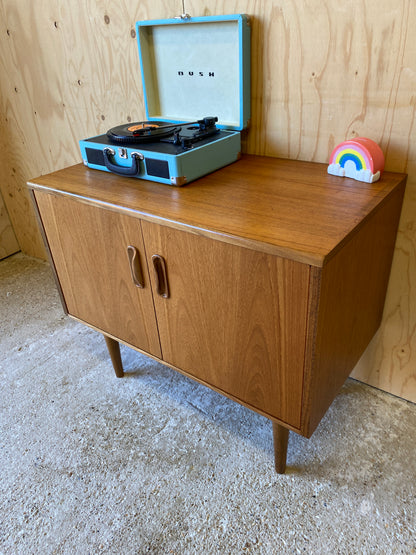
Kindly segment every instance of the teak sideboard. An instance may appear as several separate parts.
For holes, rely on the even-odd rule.
[[[276,471],[285,472],[288,430],[310,437],[378,328],[381,321],[406,181],[406,175],[385,172],[379,182],[372,184],[327,175],[326,165],[246,155],[241,160],[180,189],[139,179],[126,178],[76,165],[29,181],[30,189],[66,313],[104,334],[117,377],[123,375],[119,342],[137,349],[273,420]]]

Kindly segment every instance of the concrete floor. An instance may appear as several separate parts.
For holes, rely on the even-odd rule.
[[[49,265],[19,254],[0,262],[0,554],[59,553],[69,554],[106,553],[122,554],[163,553],[192,554],[233,553],[406,554],[416,552],[416,406],[349,379],[310,440],[290,433],[287,475],[278,476],[273,469],[272,427],[269,421],[128,348],[121,349],[127,376],[123,379],[116,379],[101,335],[63,315]]]

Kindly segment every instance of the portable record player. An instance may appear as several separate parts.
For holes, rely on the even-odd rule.
[[[247,15],[235,15],[193,18],[186,16],[176,19],[137,22],[136,27],[147,121],[122,124],[111,129],[105,134],[79,141],[84,163],[91,168],[172,185],[181,186],[239,159],[241,147],[240,131],[248,126],[250,107],[250,29]]]

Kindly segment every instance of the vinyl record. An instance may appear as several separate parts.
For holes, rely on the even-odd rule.
[[[142,122],[136,122],[124,124],[110,129],[107,133],[107,137],[112,141],[126,143],[139,143],[156,141],[162,138],[172,135],[176,130],[180,129],[176,124],[172,124],[172,122],[165,122],[146,121]]]

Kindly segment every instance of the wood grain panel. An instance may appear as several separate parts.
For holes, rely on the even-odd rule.
[[[89,169],[80,164],[31,180],[30,186],[62,191],[66,194],[83,197],[85,202],[97,203],[116,210],[120,206],[143,219],[158,220],[169,226],[178,227],[185,223],[194,233],[216,236],[225,241],[285,257],[310,264],[321,266],[327,261],[355,229],[380,202],[384,202],[395,187],[406,179],[403,174],[385,172],[383,180],[371,185],[348,179],[342,180],[327,174],[327,165],[266,157],[243,155],[242,159],[179,190],[149,181],[139,181]]]
[[[362,360],[355,376],[375,384],[415,401],[416,335],[415,246],[416,240],[416,143],[415,120],[416,60],[416,3],[412,0],[351,0],[347,3],[327,0],[185,0],[185,10],[195,16],[231,13],[249,13],[252,17],[252,110],[251,127],[243,142],[246,152],[326,162],[333,147],[340,142],[358,135],[367,136],[379,142],[384,150],[388,170],[409,172],[408,187],[381,332],[373,343],[372,352]],[[171,17],[182,12],[182,0],[143,0],[139,2],[95,0],[60,2],[49,0],[0,0],[0,72],[9,78],[0,80],[0,187],[18,240],[23,250],[35,256],[45,256],[24,184],[29,178],[81,161],[77,140],[103,131],[117,123],[144,117],[136,42],[131,33],[135,20]]]
[[[166,263],[170,294],[167,299],[155,294],[154,298],[164,361],[180,368],[222,391],[267,414],[299,428],[303,380],[303,366],[308,298],[309,266],[296,262],[215,241],[189,233],[167,228],[147,222],[142,222],[149,266],[153,254],[162,255]],[[151,274],[154,291],[156,289],[155,277]]]
[[[382,318],[384,302],[389,276],[404,190],[403,185],[391,195],[390,202],[381,206],[350,239],[336,255],[324,266],[318,280],[315,272],[311,289],[311,296],[317,299],[319,315],[316,324],[316,346],[314,351],[310,351],[306,364],[311,366],[311,379],[306,379],[305,413],[302,420],[310,427],[302,431],[308,436],[312,433],[378,328]],[[319,294],[314,291],[313,287],[318,287]]]
[[[70,314],[109,334],[117,333],[119,338],[158,357],[161,355],[153,304],[153,299],[144,256],[144,247],[139,220],[72,200],[68,198],[35,192],[35,196],[47,237],[69,315]],[[144,288],[138,288],[133,282],[127,252],[129,244],[137,249],[144,276]]]

